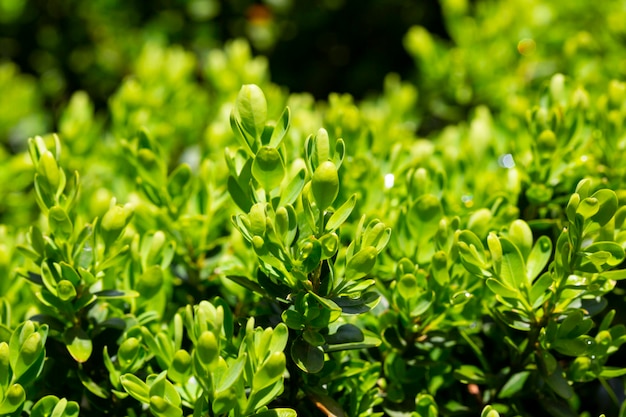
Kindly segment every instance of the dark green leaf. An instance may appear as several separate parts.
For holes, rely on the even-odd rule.
[[[342,325],[338,327],[334,333],[331,333],[326,336],[326,342],[330,345],[356,342],[360,342],[364,341],[364,335],[362,331],[356,326],[352,324],[348,323]]]
[[[298,338],[294,340],[291,349],[291,354],[292,358],[298,367],[308,373],[316,373],[321,371],[324,365],[324,351],[319,347],[310,346],[303,338]]]

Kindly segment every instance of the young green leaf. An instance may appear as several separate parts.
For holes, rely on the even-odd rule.
[[[356,205],[356,194],[352,194],[350,198],[343,203],[331,216],[327,222],[325,226],[325,231],[332,231],[336,230],[340,226],[347,220]]]
[[[247,84],[242,86],[238,94],[233,112],[236,118],[241,124],[243,131],[248,134],[251,138],[260,139],[262,133],[267,119],[267,103],[264,95],[262,91],[257,85],[251,84]],[[253,151],[256,149],[251,147]]]
[[[285,174],[285,170],[284,163],[277,149],[272,147],[264,146],[255,155],[252,166],[252,174],[257,182],[268,192],[280,186]]]

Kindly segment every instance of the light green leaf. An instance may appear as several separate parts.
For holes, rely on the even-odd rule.
[[[252,166],[252,174],[256,181],[268,192],[280,186],[281,183],[285,174],[285,168],[281,157],[277,149],[272,147],[264,146],[256,153]]]
[[[247,358],[247,354],[243,353],[232,363],[230,363],[228,369],[221,377],[217,382],[216,392],[220,392],[228,390],[235,384],[240,377],[244,369],[246,362]]]
[[[234,111],[235,116],[240,123],[243,130],[253,138],[258,139],[261,137],[267,118],[267,103],[264,95],[262,91],[257,85],[251,84],[246,84],[241,87],[236,100]]]
[[[520,293],[518,290],[514,289],[507,285],[493,278],[488,278],[486,282],[487,286],[496,294],[504,298],[518,299],[520,297]]]
[[[275,125],[268,145],[275,148],[278,148],[287,132],[289,128],[290,122],[290,110],[287,106],[283,111],[276,125]]]
[[[169,402],[165,399],[161,397],[155,395],[150,397],[150,410],[155,416],[160,417],[179,417],[183,415],[183,411],[180,407]]]
[[[528,257],[526,265],[527,268],[526,273],[528,281],[531,284],[535,279],[547,265],[552,255],[552,241],[546,236],[541,236],[536,241]]]
[[[284,207],[288,205],[294,204],[300,194],[301,194],[305,184],[306,172],[304,168],[301,168],[296,174],[287,184],[281,191],[278,207]]]
[[[82,329],[75,327],[65,330],[64,339],[67,349],[70,354],[77,362],[82,363],[87,361],[91,355],[93,348],[92,342],[87,334]]]
[[[3,393],[1,388],[5,388],[0,386],[0,392],[2,394],[0,397],[4,401],[0,401],[0,415],[9,415],[17,411],[23,407],[26,398],[26,394],[23,388],[20,384],[14,384],[7,388]]]
[[[591,196],[598,202],[598,210],[591,218],[593,221],[598,222],[602,226],[608,223],[615,214],[619,206],[617,195],[613,190],[607,189],[600,189]]]
[[[325,226],[325,231],[332,231],[336,229],[344,223],[348,218],[352,212],[356,204],[356,194],[352,194],[349,199],[344,202],[332,215],[327,222]]]
[[[481,384],[485,383],[485,376],[483,371],[479,368],[475,366],[465,364],[454,370],[454,377],[463,383],[466,384],[472,383]]]
[[[509,240],[501,236],[500,240],[502,247],[503,255],[500,276],[503,283],[507,284],[510,288],[520,289],[527,286],[526,273],[526,267],[521,254],[516,246]]]
[[[272,409],[259,412],[252,415],[249,417],[297,417],[297,414],[295,410],[284,408],[278,409]]]

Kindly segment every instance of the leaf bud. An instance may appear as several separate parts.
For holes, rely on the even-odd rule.
[[[203,365],[207,366],[215,362],[219,356],[219,349],[218,342],[214,334],[210,331],[204,331],[197,340],[196,344],[196,348],[195,352],[197,357]]]
[[[334,201],[338,195],[339,187],[339,180],[337,168],[333,162],[329,161],[325,161],[316,168],[311,181],[311,190],[316,203],[320,210],[326,210]]]

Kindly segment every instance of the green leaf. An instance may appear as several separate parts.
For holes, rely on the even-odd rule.
[[[568,399],[574,396],[574,391],[566,379],[563,375],[561,366],[557,362],[556,369],[552,373],[548,375],[544,375],[544,379],[548,385],[556,394],[565,399]]]
[[[482,277],[491,275],[487,270],[489,266],[485,258],[485,249],[480,239],[472,232],[468,230],[464,230],[457,234],[459,254],[461,255],[461,260],[466,269],[473,274]]]
[[[253,203],[247,193],[243,191],[236,179],[232,175],[228,177],[227,186],[229,194],[233,200],[241,210],[247,213],[250,209]]]
[[[606,225],[613,217],[617,210],[619,205],[617,195],[613,190],[607,189],[600,189],[591,196],[598,202],[599,207],[595,215],[590,218],[594,221],[597,222],[602,226]]]
[[[100,398],[107,399],[111,398],[111,393],[107,390],[103,384],[96,383],[93,379],[90,378],[84,370],[79,370],[77,373],[80,380],[82,384],[90,393],[95,395]],[[109,371],[111,377],[115,377],[116,374],[119,379],[119,373],[115,373],[106,367]],[[106,345],[105,348],[106,351]],[[110,358],[107,359],[110,360]]]
[[[590,219],[596,215],[600,209],[600,205],[598,200],[594,197],[589,197],[582,200],[579,204],[577,208],[576,213],[582,216],[584,220]]]
[[[326,223],[325,228],[326,231],[331,231],[335,230],[345,222],[348,218],[352,212],[356,204],[356,194],[354,194],[335,211]]]
[[[475,366],[465,364],[454,370],[454,377],[460,381],[465,384],[473,383],[480,384],[484,384],[486,381],[484,373],[481,369]]]
[[[624,249],[618,244],[614,242],[596,242],[583,249],[585,256],[593,263],[599,266],[607,264],[610,267],[614,267],[620,264],[624,259],[626,255]]]
[[[280,379],[283,375],[286,369],[286,360],[283,352],[273,352],[261,365],[255,372],[252,384],[252,389],[257,391],[269,386]]]
[[[64,341],[67,349],[70,354],[77,362],[82,363],[87,361],[91,355],[93,348],[92,342],[87,334],[82,329],[75,327],[65,330],[64,337]]]
[[[526,274],[526,267],[521,254],[516,246],[508,239],[501,237],[500,241],[502,245],[503,256],[500,274],[503,283],[507,284],[510,288],[521,289],[527,285]]]
[[[243,130],[253,138],[257,139],[261,137],[267,118],[267,103],[264,95],[262,91],[257,85],[251,84],[246,84],[241,87],[237,97],[234,109],[234,113],[238,121],[240,121]]]
[[[173,199],[186,194],[192,175],[191,169],[188,164],[184,163],[177,166],[172,172],[169,176],[167,185],[167,189],[169,196]]]
[[[228,390],[238,381],[244,369],[246,362],[247,358],[247,354],[243,353],[232,363],[230,363],[228,369],[221,377],[217,382],[216,392],[220,392]]]
[[[511,224],[509,228],[509,232],[508,237],[519,250],[523,257],[523,258],[527,258],[531,252],[531,248],[533,244],[533,234],[531,229],[529,225],[524,221],[520,219],[515,219]]]
[[[349,280],[357,280],[367,275],[375,265],[378,252],[375,247],[369,246],[362,249],[349,259],[346,266],[345,276]]]
[[[507,285],[493,278],[488,278],[486,282],[487,286],[496,294],[504,298],[518,299],[520,297],[520,293],[518,290],[514,289]]]
[[[303,331],[302,336],[306,342],[313,346],[320,346],[325,345],[326,341],[323,335],[322,335],[315,329],[308,328]]]
[[[618,378],[623,376],[626,375],[626,368],[613,367],[609,366],[603,366],[602,371],[599,376],[605,378],[611,379],[612,378]]]
[[[287,106],[283,111],[276,125],[275,125],[268,145],[275,148],[278,148],[287,132],[289,128],[290,124],[290,110]]]
[[[180,407],[169,402],[165,399],[161,397],[155,395],[150,397],[150,410],[155,416],[160,417],[179,417],[183,415],[183,411]]]
[[[133,374],[125,374],[120,377],[120,382],[125,391],[137,400],[143,403],[148,404],[150,403],[150,390],[149,386]]]
[[[73,231],[73,226],[71,221],[67,213],[63,208],[58,206],[53,206],[48,213],[48,219],[51,233],[57,238],[64,240],[68,239],[71,235]]]
[[[363,342],[365,337],[361,329],[354,325],[350,323],[340,325],[335,332],[329,334],[325,337],[326,341],[329,345],[338,344],[352,343],[357,342]]]
[[[533,284],[530,291],[530,302],[533,308],[537,308],[542,303],[546,296],[546,292],[550,287],[554,281],[551,272],[546,272],[539,277]]]
[[[495,409],[490,405],[488,405],[483,408],[483,409],[480,417],[500,417],[500,415],[496,409]]]
[[[419,286],[418,286],[416,277],[412,274],[404,274],[397,282],[397,292],[398,296],[406,300],[410,300],[416,297],[419,291]]]
[[[526,264],[527,269],[526,272],[528,282],[531,283],[535,280],[547,265],[552,255],[552,241],[546,236],[540,236],[535,243],[528,257]]]
[[[0,385],[0,394],[1,392],[0,399],[4,397],[0,404],[0,415],[9,415],[16,412],[22,408],[26,399],[26,394],[23,388],[20,384],[14,384],[7,388],[3,393],[2,387]]]
[[[227,391],[216,392],[215,396],[211,405],[214,415],[226,415],[236,406],[237,402],[237,396],[233,390],[225,390]]]
[[[339,238],[336,233],[332,232],[333,233],[328,233],[322,236],[319,240],[322,250],[322,259],[328,259],[333,257],[337,252],[339,245]]]
[[[283,323],[280,323],[273,329],[270,344],[268,348],[270,352],[283,352],[286,346],[288,341],[289,331],[287,326]]]
[[[114,289],[106,290],[99,291],[93,294],[95,297],[105,299],[114,299],[135,298],[141,295],[137,292],[132,290],[125,290],[125,291]]]
[[[164,371],[159,374],[149,383],[150,387],[149,392],[151,406],[153,403],[153,399],[156,397],[164,400],[173,407],[166,407],[167,410],[180,409],[181,401],[180,395],[171,382],[166,379],[166,371]],[[180,410],[181,416],[182,414],[182,410]],[[165,404],[158,404],[161,405]]]
[[[321,371],[324,365],[324,351],[319,347],[310,346],[303,338],[298,338],[294,340],[291,349],[291,355],[293,360],[300,369],[308,373],[317,373]]]
[[[516,394],[522,390],[524,385],[530,374],[530,371],[523,371],[512,375],[509,379],[504,385],[500,391],[498,395],[499,398],[509,398]]]
[[[14,330],[9,343],[10,361],[11,367],[13,371],[13,382],[25,385],[33,382],[41,372],[43,368],[45,357],[45,344],[48,332],[48,325],[41,325],[37,329],[32,321],[26,321]]]
[[[262,411],[254,414],[249,417],[297,417],[297,414],[295,410],[284,408],[280,408],[278,409],[274,409]]]
[[[32,408],[30,416],[33,417],[77,417],[79,414],[79,407],[77,403],[73,401],[67,401],[65,398],[59,399],[51,394],[40,399]]]
[[[145,270],[143,274],[139,276],[135,285],[135,289],[144,300],[149,300],[158,294],[162,288],[164,280],[163,271],[160,265],[152,265]]]
[[[184,385],[188,379],[191,375],[192,367],[192,360],[191,356],[187,351],[183,349],[179,349],[174,355],[171,364],[167,370],[167,374],[168,378],[174,382]]]
[[[337,167],[332,161],[323,161],[317,168],[313,174],[311,181],[311,192],[319,210],[321,211],[325,210],[332,205],[338,194],[339,190],[339,179]]]
[[[589,337],[579,337],[581,338],[563,339],[557,339],[551,344],[551,348],[564,355],[571,356],[580,356],[588,352],[590,348],[594,345]]]
[[[280,186],[281,183],[285,174],[285,167],[279,152],[276,148],[265,146],[260,148],[254,158],[252,166],[252,174],[256,181],[268,192]]]
[[[284,207],[288,205],[294,204],[300,194],[301,194],[305,184],[306,172],[304,168],[300,168],[297,172],[293,177],[281,191],[278,207]]]
[[[348,314],[358,314],[370,311],[373,307],[380,299],[380,295],[373,291],[364,293],[359,297],[354,298],[350,297],[337,297],[332,299],[341,309],[343,313]]]
[[[378,336],[371,332],[367,331],[363,331],[363,340],[361,341],[348,342],[344,343],[330,344],[324,346],[324,351],[329,353],[339,351],[350,350],[355,351],[361,349],[368,349],[373,348],[379,346],[382,342]]]
[[[439,285],[443,287],[447,285],[450,280],[450,276],[448,270],[448,255],[445,251],[441,250],[435,253],[432,258],[431,263],[431,269],[432,275],[435,280]]]
[[[568,312],[564,320],[559,325],[556,337],[562,339],[572,339],[586,334],[593,326],[593,321],[588,317],[584,317],[582,310],[573,310]]]
[[[429,194],[425,194],[416,199],[407,213],[407,221],[411,235],[421,242],[427,240],[437,232],[440,220],[443,216],[443,209],[440,200],[436,196]]]
[[[219,349],[218,342],[215,336],[212,331],[205,330],[199,337],[196,342],[196,346],[195,352],[197,356],[200,360],[203,365],[208,366],[217,361],[219,357]]]

